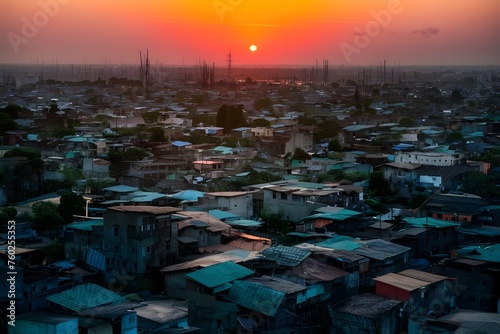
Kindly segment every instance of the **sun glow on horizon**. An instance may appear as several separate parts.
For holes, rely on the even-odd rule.
[[[249,48],[251,52],[255,52],[257,50],[257,46],[253,44],[249,46]]]

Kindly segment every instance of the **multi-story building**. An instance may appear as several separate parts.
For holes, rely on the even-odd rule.
[[[123,270],[135,274],[143,274],[152,267],[164,267],[171,263],[177,256],[177,224],[171,222],[171,214],[179,211],[180,209],[166,206],[162,207],[148,206],[116,206],[108,208],[104,215],[104,236],[103,243],[107,269]]]
[[[425,165],[442,166],[446,166],[461,165],[465,163],[465,157],[464,153],[460,152],[455,152],[451,153],[447,152],[429,152],[411,151],[407,152],[401,151],[396,151],[394,155],[394,163],[408,163]]]

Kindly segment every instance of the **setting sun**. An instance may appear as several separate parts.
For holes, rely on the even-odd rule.
[[[256,45],[252,45],[249,47],[250,51],[255,52],[257,50],[257,46]]]

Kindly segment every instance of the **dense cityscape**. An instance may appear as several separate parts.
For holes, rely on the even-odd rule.
[[[0,13],[0,240],[0,332],[15,334],[140,334],[166,333],[373,334],[500,334],[500,50],[497,0],[432,1],[380,0],[343,2],[330,0],[214,0],[125,1],[34,0],[8,3]]]

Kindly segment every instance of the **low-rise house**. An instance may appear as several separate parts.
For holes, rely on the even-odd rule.
[[[440,274],[447,276],[456,278],[457,282],[457,289],[459,293],[457,300],[457,305],[461,308],[487,312],[498,312],[498,300],[500,300],[500,288],[498,284],[500,280],[500,243],[487,246],[467,246],[452,252],[452,259],[444,262]]]
[[[8,334],[40,333],[53,334],[63,334],[73,332],[78,332],[78,317],[71,315],[63,315],[59,314],[37,311],[16,315],[15,326],[9,326]]]
[[[228,191],[226,192],[215,192],[205,193],[203,197],[200,200],[200,204],[205,204],[219,210],[236,215],[243,218],[249,218],[253,216],[252,197],[253,193],[244,191]]]
[[[453,221],[442,220],[429,217],[422,217],[418,218],[408,217],[404,217],[402,220],[401,230],[395,231],[392,241],[405,246],[412,247],[415,256],[422,256],[426,257],[432,254],[448,254],[457,245],[457,237],[456,228],[461,225]]]
[[[86,220],[72,223],[64,226],[64,253],[65,259],[70,260],[75,259],[83,262],[86,258],[90,248],[102,252],[103,242],[104,221],[101,219],[95,219],[91,220]]]
[[[329,308],[330,315],[332,320],[332,328],[336,331],[347,334],[368,333],[390,334],[395,333],[399,333],[401,329],[400,310],[403,303],[397,300],[371,294],[363,294],[351,297],[334,306]]]
[[[218,297],[226,291],[230,289],[234,281],[248,277],[254,274],[254,271],[231,261],[227,261],[209,266],[186,274],[186,293],[189,304],[189,323],[194,326],[202,328],[206,330],[210,329],[214,332],[217,326],[217,320],[222,321],[222,327],[226,330],[236,329],[236,321],[237,307]]]
[[[401,301],[405,303],[403,307],[404,315],[409,318],[409,328],[414,329],[420,327],[424,324],[427,317],[434,318],[442,316],[448,313],[456,308],[456,294],[455,281],[445,276],[438,275],[411,269],[396,273],[390,273],[374,278],[376,295]]]
[[[169,298],[186,299],[186,282],[185,275],[197,269],[204,268],[216,264],[229,261],[242,264],[259,256],[259,252],[254,252],[243,250],[232,250],[226,252],[210,255],[203,255],[193,260],[183,262],[165,267],[160,270],[161,274],[165,276],[165,293]]]

